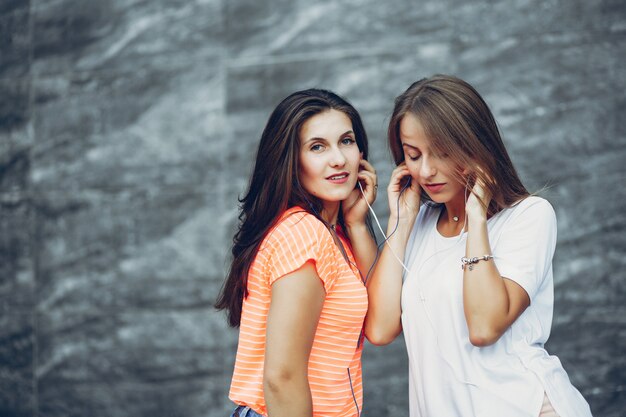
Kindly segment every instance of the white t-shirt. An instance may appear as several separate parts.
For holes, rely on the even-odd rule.
[[[460,259],[465,255],[466,233],[453,237],[443,237],[435,228],[442,208],[422,205],[408,243],[405,260],[410,272],[405,274],[402,292],[402,324],[409,357],[410,417],[538,417],[545,392],[560,417],[591,417],[587,402],[571,383],[558,358],[547,353],[543,346],[549,337],[553,312],[553,283],[552,264],[557,232],[554,210],[547,201],[538,197],[528,197],[513,207],[502,211],[487,221],[489,239],[495,263],[501,275],[513,280],[525,289],[531,300],[530,305],[493,346],[478,347],[471,345],[463,308],[463,273]]]

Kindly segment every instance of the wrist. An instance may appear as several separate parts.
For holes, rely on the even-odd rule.
[[[415,218],[399,218],[394,216],[390,216],[388,222],[387,233],[386,231],[388,237],[393,233],[394,236],[404,236],[408,238],[413,228],[415,222]]]
[[[461,260],[461,269],[464,270],[468,267],[469,271],[472,271],[475,265],[476,264],[481,261],[489,261],[489,260],[494,258],[493,255],[489,254],[485,254],[485,255],[473,257],[462,257]]]
[[[345,231],[350,237],[358,235],[365,233],[369,234],[369,229],[366,223],[364,222],[356,222],[354,223],[346,223],[345,226]]]
[[[415,222],[417,215],[411,216],[397,216],[394,214],[390,214],[388,224],[390,228],[394,228],[396,224],[398,224],[398,228],[403,227],[412,227]]]
[[[480,217],[472,218],[468,216],[467,225],[467,229],[468,233],[472,234],[481,233],[480,231],[483,230],[486,234],[487,228],[487,221],[485,217]]]
[[[467,220],[470,225],[477,225],[486,224],[487,219],[486,212],[482,212],[477,213],[469,211],[467,213]]]

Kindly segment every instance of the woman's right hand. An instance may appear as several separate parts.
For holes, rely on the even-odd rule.
[[[399,220],[406,220],[413,221],[416,217],[419,211],[421,195],[421,188],[418,182],[411,179],[410,173],[404,161],[396,167],[392,173],[389,185],[387,189],[390,212],[390,218],[395,218]],[[406,180],[410,180],[410,185],[406,186]]]

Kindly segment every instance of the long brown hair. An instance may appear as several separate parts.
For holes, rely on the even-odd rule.
[[[218,310],[226,310],[229,326],[236,327],[240,325],[243,300],[248,295],[247,284],[249,270],[261,244],[266,235],[284,211],[293,206],[300,206],[330,227],[320,216],[323,207],[322,201],[306,191],[301,185],[299,177],[300,130],[303,124],[313,116],[332,109],[343,112],[352,122],[352,127],[359,150],[367,160],[368,152],[368,141],[362,121],[356,109],[344,99],[332,92],[319,89],[310,89],[296,92],[285,98],[273,111],[262,134],[256,157],[255,165],[247,193],[240,200],[239,228],[233,239],[231,267],[215,305]],[[338,222],[343,228],[343,217],[340,209]]]
[[[459,168],[455,178],[470,190],[478,177],[485,184],[492,196],[488,211],[491,216],[504,208],[509,207],[529,195],[518,175],[506,150],[494,117],[487,104],[480,95],[470,84],[456,77],[447,75],[435,75],[415,82],[402,94],[396,98],[393,112],[388,129],[389,144],[396,166],[405,160],[400,135],[400,124],[405,114],[411,114],[419,120],[431,144],[433,150],[441,155],[446,155],[459,167],[468,167],[472,175],[464,176]],[[430,200],[427,194],[422,192],[423,199]]]

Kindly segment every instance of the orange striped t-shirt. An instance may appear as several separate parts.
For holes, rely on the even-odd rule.
[[[250,407],[259,413],[268,415],[263,392],[263,373],[266,333],[266,322],[271,299],[271,285],[278,279],[298,269],[308,261],[313,259],[318,274],[327,292],[314,338],[308,366],[308,378],[312,396],[314,416],[352,417],[358,415],[355,400],[361,410],[363,394],[361,364],[362,343],[358,343],[368,304],[366,289],[361,279],[348,241],[338,233],[352,266],[347,262],[324,224],[312,215],[297,207],[292,207],[284,213],[277,225],[272,228],[262,243],[250,269],[247,286],[249,293],[243,304],[238,348],[229,397],[235,403]]]

